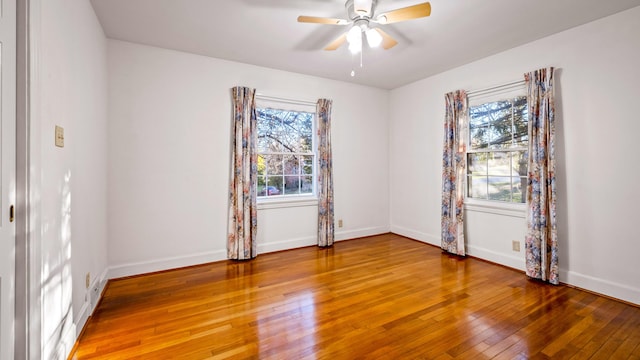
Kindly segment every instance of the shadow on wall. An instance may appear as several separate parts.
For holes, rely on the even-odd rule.
[[[569,238],[568,215],[567,206],[568,202],[567,193],[566,155],[564,118],[563,114],[562,97],[562,85],[561,80],[563,69],[555,69],[554,73],[555,99],[555,122],[556,140],[555,144],[556,162],[556,187],[557,193],[556,214],[557,218],[559,257],[559,267],[562,269],[570,269],[568,253],[568,246],[567,241]],[[560,278],[561,282],[567,280]]]
[[[73,319],[72,296],[73,287],[71,265],[71,193],[70,189],[71,171],[67,170],[60,188],[60,209],[59,218],[43,219],[43,229],[42,240],[52,238],[57,243],[44,247],[47,249],[43,254],[41,294],[42,294],[42,307],[43,317],[42,332],[44,344],[43,358],[50,359],[65,359],[73,345],[75,337],[75,327]],[[47,236],[48,233],[55,231],[59,221],[59,233],[52,236]]]

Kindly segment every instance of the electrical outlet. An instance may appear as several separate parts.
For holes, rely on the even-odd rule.
[[[92,309],[95,307],[98,301],[100,296],[99,289],[99,281],[96,281],[91,291],[90,298],[90,304]]]
[[[518,241],[512,241],[512,250],[516,252],[520,252],[520,242]]]
[[[89,289],[90,285],[90,279],[91,281],[90,272],[89,272],[87,273],[86,274],[85,283],[86,289]]]
[[[343,221],[344,220],[340,219],[338,221],[338,227],[341,228],[343,227]]]

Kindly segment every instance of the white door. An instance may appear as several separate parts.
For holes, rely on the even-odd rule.
[[[10,209],[15,203],[15,171],[16,78],[16,0],[0,0],[0,76],[1,80],[0,95],[0,204],[0,360],[13,359],[14,349],[14,324],[15,286],[15,223],[10,221]]]

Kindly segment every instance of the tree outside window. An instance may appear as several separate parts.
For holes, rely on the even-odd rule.
[[[269,108],[257,108],[258,148],[257,173],[258,171],[257,192],[259,197],[298,195],[310,195],[314,193],[315,165],[315,152],[313,131],[315,115],[313,113]]]
[[[469,112],[469,148],[467,156],[467,198],[517,203],[522,203],[526,201],[527,172],[528,124],[527,103],[525,95],[514,98],[492,102],[470,107]]]

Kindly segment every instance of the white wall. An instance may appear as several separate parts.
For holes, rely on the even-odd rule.
[[[266,95],[312,100],[322,97],[334,99],[333,126],[336,219],[344,219],[344,228],[336,230],[338,240],[392,231],[435,244],[439,244],[443,94],[456,88],[476,89],[520,78],[523,72],[546,66],[557,66],[558,92],[559,213],[561,281],[640,304],[639,270],[634,261],[640,247],[633,223],[633,207],[640,199],[634,188],[640,171],[629,159],[640,127],[633,105],[639,94],[640,50],[637,45],[639,7],[485,59],[389,92],[345,83],[105,39],[88,1],[32,1],[39,11],[33,36],[38,50],[31,135],[30,156],[36,165],[32,206],[40,217],[33,219],[42,253],[43,358],[65,358],[92,307],[84,285],[86,272],[91,274],[94,286],[104,279],[108,263],[113,277],[223,259],[225,254],[229,157],[230,87],[237,85],[253,86]],[[522,269],[522,254],[510,252],[511,240],[523,238],[523,218],[469,211],[467,221],[469,253]],[[315,243],[315,206],[297,208],[260,210],[259,251],[270,251]],[[53,147],[54,125],[65,127],[65,148]]]
[[[390,150],[391,230],[439,246],[440,233],[441,147],[443,135],[444,93],[458,89],[472,90],[520,79],[524,72],[548,66],[556,66],[557,105],[558,205],[561,281],[635,303],[640,305],[640,268],[636,266],[640,245],[634,219],[638,212],[634,209],[640,201],[640,193],[636,189],[640,175],[640,168],[633,161],[640,125],[635,105],[640,97],[640,48],[637,44],[640,31],[640,7],[587,24],[391,91]],[[511,252],[511,241],[524,238],[524,218],[466,211],[469,253],[511,266],[524,268],[524,254]]]
[[[255,87],[260,94],[295,99],[315,101],[319,98],[333,99],[332,130],[336,219],[344,219],[344,227],[336,231],[336,238],[341,239],[387,232],[389,228],[388,143],[387,129],[388,91],[340,82],[113,40],[109,40],[109,169],[108,180],[109,250],[110,278],[224,259],[226,255],[227,205],[230,160],[231,88],[237,85]],[[315,244],[316,238],[317,206],[259,210],[259,252]]]
[[[31,156],[36,166],[34,202],[32,206],[39,207],[40,216],[31,219],[39,228],[42,257],[42,306],[43,314],[42,331],[44,347],[42,359],[66,358],[92,307],[86,299],[85,274],[90,272],[94,280],[107,273],[106,180],[107,150],[106,146],[107,92],[106,38],[89,2],[81,0],[47,0],[32,4],[39,9],[39,17],[34,17],[34,43],[37,50],[33,73],[37,78],[34,90],[35,112],[32,116],[31,133],[36,134],[31,145]],[[64,127],[65,148],[54,147],[54,125]]]

